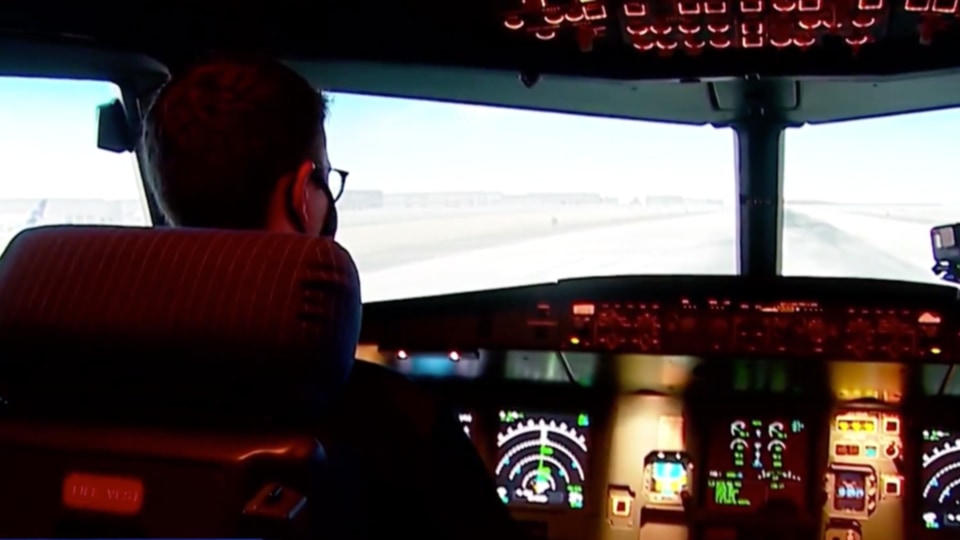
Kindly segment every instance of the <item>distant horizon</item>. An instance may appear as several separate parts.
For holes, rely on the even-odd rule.
[[[506,195],[510,197],[504,202],[517,202],[515,198],[540,195],[549,196],[595,196],[599,198],[599,202],[575,203],[552,201],[545,201],[568,206],[598,204],[608,204],[612,200],[624,201],[631,197],[618,197],[586,192],[576,193],[565,193],[535,192],[515,194],[508,194],[501,192],[459,191],[425,192],[392,192],[386,191],[364,190],[364,193],[381,193],[385,195],[398,196],[447,195]],[[829,201],[806,199],[792,199],[784,198],[784,204],[810,204],[836,206],[889,206],[912,207],[952,206],[960,204],[955,202],[909,202],[895,201],[862,203]],[[51,202],[65,202],[69,201],[86,202],[145,203],[142,198],[113,198],[72,196],[74,197],[28,197],[6,198],[0,199],[0,204],[35,203],[44,200]],[[701,203],[733,203],[728,200],[693,198],[667,194],[645,196],[650,198],[674,199],[678,202]],[[635,197],[644,202],[645,197]]]

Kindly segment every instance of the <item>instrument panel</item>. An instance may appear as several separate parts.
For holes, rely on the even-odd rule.
[[[413,300],[366,306],[363,338],[392,350],[446,351],[490,348],[631,354],[721,356],[750,355],[812,357],[848,360],[949,362],[960,347],[957,313],[957,289],[947,286],[877,282],[864,280],[784,278],[767,282],[754,282],[738,277],[722,278],[647,277],[622,279],[617,285],[599,280],[581,280],[510,290]]]
[[[684,297],[674,304],[626,302],[576,302],[571,305],[564,349],[627,352],[647,354],[668,354],[682,350],[687,354],[748,354],[822,356],[871,359],[934,358],[942,355],[948,343],[948,337],[942,329],[943,315],[937,310],[870,307],[852,307],[831,310],[814,301],[751,302],[719,297],[698,301]]]
[[[410,362],[424,351],[432,360],[486,367],[463,380],[490,380],[490,367],[502,361],[504,384],[539,384],[551,397],[549,407],[528,396],[485,396],[486,415],[464,408],[457,414],[465,430],[486,456],[500,500],[550,538],[614,538],[719,540],[738,537],[737,527],[770,514],[778,529],[804,531],[801,537],[831,540],[901,540],[908,531],[927,533],[960,528],[960,421],[907,425],[901,399],[910,388],[882,386],[876,379],[881,371],[904,377],[929,365],[958,363],[957,290],[949,287],[842,280],[779,280],[774,284],[747,282],[740,278],[644,278],[635,282],[622,278],[616,283],[590,280],[366,306],[364,336],[383,351]],[[695,370],[695,366],[728,366],[731,375],[748,363],[769,370],[738,382],[709,379],[725,389],[715,393],[704,385],[691,392],[691,380],[650,392],[629,391],[614,384],[584,385],[571,395],[613,398],[610,409],[554,396],[558,387],[575,386],[590,378],[624,376],[670,378],[669,370]],[[602,375],[587,375],[587,361],[607,365]],[[532,373],[545,366],[556,367],[549,378]],[[454,374],[470,369],[457,366],[440,370]],[[566,373],[558,368],[560,360],[573,362]],[[811,378],[783,379],[816,372],[821,374]],[[504,403],[522,403],[524,407],[501,408]],[[712,377],[726,369],[700,371]],[[436,368],[423,376],[435,381]],[[821,391],[806,384],[817,379]]]
[[[928,426],[911,434],[905,428],[901,414],[891,407],[877,410],[843,402],[824,417],[778,413],[782,405],[774,400],[735,416],[715,410],[698,424],[681,399],[650,396],[619,396],[616,411],[598,431],[591,413],[571,409],[525,408],[501,409],[495,413],[460,412],[457,416],[464,425],[478,426],[469,436],[484,454],[484,427],[492,429],[489,463],[499,499],[525,521],[545,530],[548,538],[595,538],[597,532],[586,524],[606,508],[600,539],[629,528],[659,538],[683,540],[692,529],[700,531],[694,538],[726,538],[711,533],[737,523],[750,523],[773,511],[781,529],[800,527],[804,519],[820,523],[817,536],[826,540],[900,540],[904,530],[960,530],[960,429]],[[709,427],[698,444],[691,444],[686,437],[698,425]],[[916,504],[907,504],[905,493],[909,489],[916,491]],[[641,473],[625,483],[624,467]]]
[[[638,53],[669,55],[680,53],[695,55],[711,50],[742,49],[803,50],[832,43],[854,49],[882,41],[889,35],[900,37],[907,32],[922,45],[930,45],[935,34],[954,29],[959,10],[957,4],[947,0],[859,0],[855,2],[840,0],[740,0],[736,2],[684,0],[543,0],[537,2],[514,0],[510,9],[504,9],[502,23],[507,31],[541,42],[560,40],[577,41],[582,52],[592,52],[596,42],[622,41],[628,44]],[[931,19],[938,24],[928,24]]]

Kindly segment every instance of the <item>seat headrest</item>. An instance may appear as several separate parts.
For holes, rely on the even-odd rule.
[[[165,405],[175,398],[185,403],[194,399],[216,400],[225,407],[271,399],[321,398],[344,383],[352,366],[362,315],[357,271],[349,254],[332,240],[297,235],[242,231],[82,226],[54,226],[27,230],[15,237],[0,260],[0,395],[15,405],[46,394],[85,403],[126,408],[137,402],[155,401],[160,392]]]

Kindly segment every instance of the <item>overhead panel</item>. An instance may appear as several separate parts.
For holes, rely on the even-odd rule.
[[[512,0],[512,6],[504,10],[501,20],[506,31],[524,34],[535,40],[575,39],[584,51],[592,50],[597,41],[619,41],[641,53],[696,55],[705,50],[744,49],[799,49],[843,45],[855,49],[891,38],[912,36],[922,44],[931,44],[937,34],[957,29],[958,0]]]

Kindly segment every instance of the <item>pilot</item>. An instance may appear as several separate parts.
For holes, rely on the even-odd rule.
[[[331,176],[337,173],[328,159],[324,121],[327,111],[325,96],[294,71],[280,62],[261,57],[225,56],[203,60],[175,76],[160,91],[145,118],[142,145],[146,181],[171,226],[257,230],[333,237],[337,229],[336,194],[329,189]],[[491,477],[455,417],[403,376],[380,366],[357,361],[345,389],[323,427],[333,440],[347,441],[363,474],[356,488],[377,518],[366,524],[373,537],[409,537],[448,539],[517,537],[514,523],[497,495]]]

